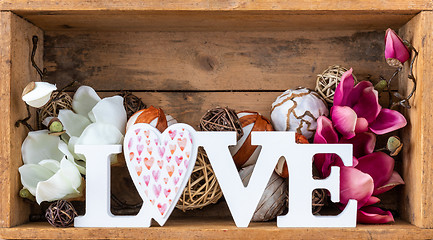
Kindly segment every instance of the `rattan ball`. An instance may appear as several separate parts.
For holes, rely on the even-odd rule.
[[[72,109],[72,99],[67,93],[63,92],[59,94],[59,92],[54,92],[51,96],[51,98],[49,102],[38,110],[38,128],[41,129],[42,127],[42,122],[48,117],[57,117],[59,112],[59,110],[66,109]]]
[[[201,146],[198,150],[196,163],[187,185],[184,190],[176,206],[179,210],[180,209],[184,211],[196,209],[200,209],[206,206],[211,204],[215,204],[222,196],[222,192],[208,158],[206,153]]]
[[[124,106],[127,113],[127,118],[129,119],[132,115],[140,110],[144,109],[147,107],[146,106],[140,98],[130,92],[125,92],[127,91],[123,92],[117,95],[124,97]]]
[[[208,110],[206,114],[200,119],[200,130],[205,131],[236,131],[238,141],[243,135],[242,125],[235,111],[227,107],[222,108],[218,107],[213,109]]]
[[[64,200],[59,200],[53,203],[47,208],[45,216],[48,221],[52,226],[59,227],[68,227],[73,223],[74,219],[77,215],[77,213],[75,209],[72,204],[68,201]]]
[[[326,196],[326,191],[323,189],[315,189],[312,194],[312,212],[313,214],[317,214],[322,208],[325,204]],[[314,179],[319,179],[318,177],[314,176]]]
[[[345,68],[338,65],[334,65],[327,68],[322,74],[318,74],[317,77],[316,86],[315,90],[322,96],[325,101],[329,103],[333,103],[334,96],[337,85],[340,83],[341,77],[342,76],[344,72],[348,71],[349,70]],[[352,74],[356,84],[357,80],[355,76]]]

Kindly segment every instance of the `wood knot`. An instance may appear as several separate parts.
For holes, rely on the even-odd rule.
[[[212,71],[216,68],[217,62],[215,58],[209,56],[199,55],[197,58],[198,63],[201,69],[207,71]]]

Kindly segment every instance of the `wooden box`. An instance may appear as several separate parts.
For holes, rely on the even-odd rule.
[[[433,165],[433,4],[431,0],[339,1],[324,0],[280,1],[248,1],[192,0],[150,1],[132,0],[126,1],[78,0],[62,1],[40,0],[33,1],[15,0],[3,0],[0,4],[0,109],[0,238],[27,239],[35,238],[48,239],[87,238],[91,239],[186,238],[309,238],[313,239],[332,238],[412,238],[419,239],[433,238]],[[270,104],[283,90],[301,85],[314,89],[317,74],[334,63],[353,68],[359,80],[378,80],[380,76],[389,77],[393,71],[383,60],[384,30],[389,27],[396,29],[418,49],[420,54],[415,64],[415,75],[418,82],[416,94],[412,100],[412,109],[405,111],[409,124],[401,133],[405,146],[399,169],[407,185],[398,189],[392,201],[400,216],[394,224],[374,225],[360,225],[352,229],[278,229],[275,222],[263,223],[251,223],[249,228],[236,228],[232,219],[208,215],[203,209],[203,217],[170,218],[165,226],[146,229],[117,229],[55,228],[46,223],[29,222],[30,206],[17,196],[21,187],[17,168],[22,165],[20,147],[27,133],[23,127],[15,128],[15,121],[26,116],[26,108],[21,99],[21,91],[28,82],[40,80],[29,60],[32,46],[31,37],[36,34],[41,41],[36,55],[36,63],[48,69],[48,80],[62,87],[73,79],[93,87],[103,95],[112,95],[119,90],[129,90],[141,97],[146,104],[159,106],[182,122],[196,126],[202,114],[213,106],[229,106],[238,110],[256,110],[269,117]],[[406,78],[402,77],[393,87],[403,93],[412,87]]]

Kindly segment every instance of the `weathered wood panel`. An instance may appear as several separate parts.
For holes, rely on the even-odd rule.
[[[57,83],[60,88],[74,79],[98,90],[167,90],[171,91],[188,90],[206,91],[223,90],[282,90],[299,86],[314,88],[317,74],[322,73],[329,65],[338,64],[353,68],[359,80],[371,79],[378,80],[380,76],[389,77],[394,70],[385,63],[383,54],[384,44],[384,31],[367,32],[347,31],[303,31],[301,32],[121,32],[48,32],[46,36],[44,63],[49,72],[48,81]]]
[[[0,10],[103,10],[198,10],[233,10],[237,11],[248,10],[341,10],[374,10],[378,11],[389,10],[430,10],[433,6],[430,0],[415,0],[411,1],[401,0],[385,0],[381,1],[369,0],[358,1],[358,0],[339,1],[325,0],[320,1],[310,0],[292,1],[276,0],[259,0],[255,1],[237,0],[222,1],[220,0],[172,0],[163,2],[155,0],[148,1],[132,0],[127,1],[83,0],[56,1],[50,0],[35,0],[31,1],[25,0],[3,0]]]
[[[417,226],[425,228],[433,228],[433,213],[432,209],[433,197],[433,165],[432,161],[433,153],[433,124],[432,120],[433,116],[433,67],[433,12],[422,12],[402,28],[400,32],[404,37],[410,41],[419,52],[419,56],[414,65],[414,74],[417,80],[417,89],[415,94],[411,101],[412,109],[404,111],[408,121],[408,126],[404,129],[402,134],[405,146],[404,148],[403,167],[404,177],[406,184],[401,206],[404,217]],[[402,89],[408,93],[412,89],[412,85],[406,77],[409,69],[407,65],[405,71],[400,78],[400,82]]]
[[[21,99],[22,91],[29,81],[38,81],[39,77],[31,65],[30,58],[32,47],[32,36],[36,34],[43,43],[43,34],[41,30],[33,25],[10,12],[1,12],[1,27],[0,31],[1,39],[1,59],[0,66],[1,80],[0,84],[1,98],[1,113],[0,142],[1,149],[0,156],[0,188],[2,195],[0,198],[0,227],[8,227],[17,225],[28,221],[29,209],[29,205],[18,196],[18,192],[21,188],[20,177],[18,171],[18,167],[22,165],[21,154],[21,145],[23,140],[27,134],[27,129],[22,126],[18,129],[14,125],[18,119],[26,118],[27,114],[25,104]],[[40,65],[42,65],[42,60],[43,46],[41,45],[37,52],[35,60]]]
[[[13,228],[0,228],[0,235],[2,238],[21,239],[33,239],[37,238],[50,239],[162,239],[265,239],[367,239],[429,239],[433,238],[433,231],[429,229],[421,229],[407,223],[400,221],[394,224],[376,225],[359,225],[355,228],[345,228],[341,229],[327,228],[313,228],[309,229],[301,228],[276,228],[276,222],[253,223],[247,228],[237,228],[232,219],[216,218],[184,218],[180,219],[169,219],[163,227],[156,226],[147,229],[139,228],[53,228],[47,223],[31,223]]]
[[[120,31],[237,31],[282,31],[325,30],[380,30],[390,27],[399,28],[416,15],[417,11],[389,11],[383,12],[361,11],[313,11],[309,12],[289,11],[172,11],[133,11],[129,12],[109,11],[18,11],[17,13],[46,31]]]

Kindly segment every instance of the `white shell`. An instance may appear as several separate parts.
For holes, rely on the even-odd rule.
[[[29,105],[36,108],[39,108],[45,105],[50,99],[52,92],[56,90],[58,88],[54,85],[46,82],[35,82],[35,86],[33,90],[22,96],[22,100],[26,102]]]
[[[302,134],[308,139],[312,137],[317,127],[317,118],[323,115],[328,117],[329,111],[327,106],[317,93],[306,88],[301,88],[294,90],[290,89],[286,91],[276,99],[276,100],[272,105],[271,118],[275,131],[296,131]]]
[[[260,200],[253,216],[252,221],[268,221],[273,219],[282,214],[286,208],[288,204],[287,200],[288,196],[288,185],[287,181],[279,176],[274,172],[273,173],[266,187]],[[244,186],[247,186],[253,171],[255,165],[251,165],[241,169],[239,173]]]
[[[251,132],[253,127],[254,127],[255,123],[252,123],[242,128],[244,133],[241,139],[239,139],[239,140],[235,146],[229,148],[231,155],[234,156],[242,146],[248,137]],[[246,167],[252,165],[256,163],[261,150],[261,146],[258,146],[250,157],[241,167]],[[242,113],[242,112],[237,114],[238,118],[249,115],[254,115],[254,113],[246,113],[248,112]]]

